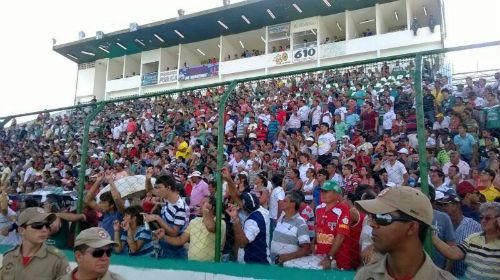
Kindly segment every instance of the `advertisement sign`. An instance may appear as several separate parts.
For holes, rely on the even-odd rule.
[[[284,52],[279,52],[271,54],[269,54],[270,58],[270,66],[277,66],[281,65],[290,64],[292,61],[291,56],[291,52],[289,51],[282,51]]]
[[[283,23],[285,24],[281,24],[270,26],[268,28],[268,32],[269,34],[273,34],[285,32],[289,32],[290,28],[290,27],[289,23]]]
[[[346,43],[347,42],[343,41],[342,42],[338,42],[322,45],[321,46],[321,58],[328,58],[333,57],[342,56],[346,54]]]
[[[310,47],[306,47],[295,49],[293,52],[293,63],[303,62],[317,59],[317,55],[318,51],[316,46],[308,46]]]
[[[319,22],[319,18],[317,17],[311,17],[313,18],[308,18],[300,20],[292,21],[291,24],[291,33],[296,33],[314,29],[318,29]]]
[[[177,70],[169,70],[171,71],[166,71],[160,72],[159,76],[159,80],[158,84],[162,84],[171,83],[177,82],[178,72]]]
[[[157,84],[158,77],[158,73],[156,72],[151,72],[153,73],[148,73],[143,75],[142,78],[142,86],[154,85]]]
[[[215,64],[208,64],[191,67],[183,68],[179,70],[179,74],[178,78],[180,81],[187,80],[191,80],[216,76],[220,75],[219,74],[219,64],[217,63]]]

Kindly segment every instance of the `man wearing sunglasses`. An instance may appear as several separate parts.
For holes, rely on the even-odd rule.
[[[42,208],[36,207],[31,207],[26,209],[19,215],[17,223],[19,226],[18,230],[22,238],[22,244],[4,254],[3,259],[3,263],[0,278],[5,280],[12,279],[20,280],[29,279],[55,279],[69,272],[70,268],[65,256],[57,248],[43,244],[49,236],[50,226],[55,219],[55,214],[47,213]]]
[[[111,239],[111,237],[105,229],[98,227],[93,227],[88,229],[81,231],[75,239],[74,255],[78,266],[73,271],[58,279],[61,280],[89,279],[110,280],[122,280],[123,278],[117,274],[109,271],[110,259],[113,249],[112,247],[119,245]]]
[[[430,256],[425,253],[422,245],[433,220],[433,210],[429,199],[420,191],[410,187],[403,186],[384,189],[374,200],[355,201],[356,205],[370,215],[370,225],[373,229],[372,236],[374,249],[384,255],[382,259],[372,264],[362,267],[357,273],[355,279],[455,279],[450,273],[440,269],[434,265]]]

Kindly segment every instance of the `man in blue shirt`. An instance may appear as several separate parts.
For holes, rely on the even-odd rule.
[[[459,134],[454,137],[454,144],[456,145],[461,156],[464,160],[465,161],[470,164],[471,160],[472,160],[473,148],[476,143],[474,137],[470,134],[466,132],[466,126],[462,124],[458,127]]]

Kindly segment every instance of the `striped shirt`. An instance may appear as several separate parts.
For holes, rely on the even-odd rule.
[[[273,233],[273,238],[271,244],[271,253],[276,254],[284,254],[293,253],[299,250],[300,245],[310,243],[310,239],[307,225],[303,218],[297,213],[289,219],[286,218],[284,213],[282,213],[277,222],[276,228]]]
[[[161,216],[164,221],[171,227],[178,226],[180,230],[180,234],[184,230],[188,222],[189,213],[188,212],[188,207],[184,200],[180,196],[175,203],[166,202],[168,203],[161,209]]]
[[[500,240],[498,239],[493,242],[486,243],[484,232],[471,234],[458,246],[465,255],[465,263],[467,267],[465,274],[465,279],[480,279],[484,280],[491,279],[499,279],[500,271]]]
[[[472,219],[467,217],[463,217],[463,219],[455,230],[455,239],[457,244],[461,244],[468,236],[474,233],[477,233],[482,231],[481,225],[476,221]],[[451,271],[454,276],[459,277],[463,277],[466,270],[466,266],[464,260],[459,261],[455,261]]]
[[[308,204],[304,203],[300,207],[299,212],[302,218],[305,220],[308,227],[309,235],[312,240],[315,236],[315,220],[314,211]]]
[[[144,226],[139,226],[141,227],[138,227],[134,237],[134,241],[141,240],[144,242],[141,248],[137,251],[133,253],[131,252],[130,251],[127,240],[127,231],[122,231],[122,234],[120,239],[123,244],[124,244],[124,252],[128,252],[129,257],[130,256],[139,256],[149,254],[153,249],[152,239],[152,235],[151,231],[146,229]]]

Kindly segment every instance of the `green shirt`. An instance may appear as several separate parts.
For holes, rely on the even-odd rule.
[[[341,123],[337,123],[334,125],[335,135],[336,139],[339,140],[343,137],[342,136],[346,135],[346,131],[348,130],[348,125],[343,121],[339,122]]]
[[[499,117],[500,113],[500,105],[498,105],[491,107],[487,108],[483,108],[486,113],[486,128],[489,129],[496,128],[500,128],[500,121]]]

